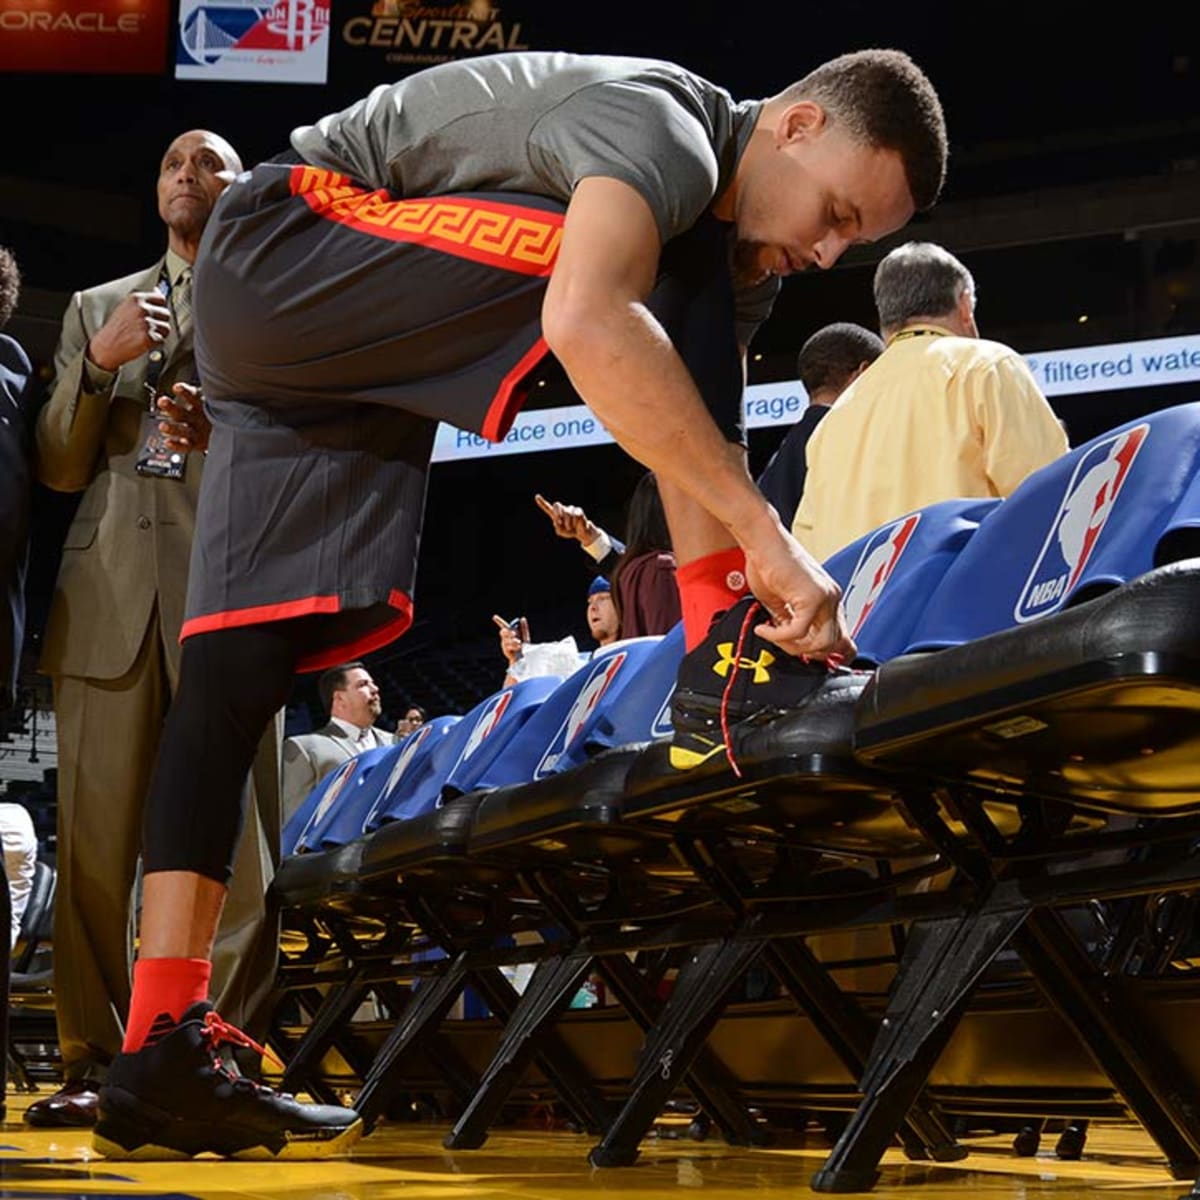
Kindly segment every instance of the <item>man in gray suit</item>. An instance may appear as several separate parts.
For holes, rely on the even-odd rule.
[[[379,689],[362,662],[350,662],[327,669],[318,680],[318,693],[330,718],[327,724],[314,732],[287,738],[283,745],[283,818],[285,824],[317,783],[345,761],[369,749],[394,744],[397,736],[373,724],[382,711]]]
[[[109,1062],[121,1049],[131,990],[132,912],[144,800],[166,710],[179,677],[179,635],[208,426],[197,387],[190,318],[190,274],[202,232],[217,198],[243,167],[228,141],[207,130],[190,130],[173,139],[160,164],[157,183],[158,212],[167,228],[167,250],[144,270],[73,294],[66,310],[55,356],[55,386],[36,424],[36,462],[39,481],[57,491],[85,493],[66,537],[39,667],[53,678],[58,741],[57,882],[54,923],[55,1001],[65,1080],[61,1090],[29,1107],[26,1119],[36,1125],[89,1125],[95,1122],[96,1094]],[[213,984],[232,1020],[262,1030],[278,952],[278,919],[268,921],[264,896],[279,849],[279,719],[260,744],[254,775],[255,798],[238,851],[231,900],[214,947]]]

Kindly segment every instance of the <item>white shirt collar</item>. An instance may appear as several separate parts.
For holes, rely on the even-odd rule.
[[[369,726],[364,728],[343,719],[331,716],[330,723],[338,726],[349,739],[353,741],[358,741],[362,732],[371,732],[372,736],[368,740],[374,741],[373,731],[373,727]]]

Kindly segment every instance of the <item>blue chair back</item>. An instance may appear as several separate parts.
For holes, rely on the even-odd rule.
[[[439,807],[447,796],[463,794],[472,789],[475,780],[562,681],[556,675],[524,680],[482,701],[452,727],[435,745],[419,769],[405,771],[388,790],[380,792],[364,823],[363,832],[370,832],[388,822],[416,817]]]
[[[476,789],[479,781],[516,735],[540,707],[562,684],[563,677],[552,675],[531,678],[520,682],[483,702],[464,721],[465,726],[471,715],[477,715],[466,736],[458,740],[457,752],[447,773],[442,791],[445,797],[463,795]]]
[[[600,706],[587,737],[589,752],[624,745],[639,744],[671,737],[673,733],[670,716],[670,703],[675,687],[679,666],[685,652],[684,626],[681,620],[658,642],[644,662],[617,693]]]
[[[1033,474],[990,514],[946,572],[918,620],[906,651],[927,650],[958,644],[1043,617],[1096,592],[1119,585],[1154,568],[1157,544],[1167,531],[1188,520],[1184,507],[1199,497],[1194,481],[1200,465],[1200,402],[1162,410],[1124,424],[1084,444]]]
[[[328,849],[346,844],[360,836],[365,830],[365,823],[380,795],[398,785],[401,779],[411,781],[420,778],[437,746],[462,718],[456,715],[443,715],[425,722],[400,742],[382,749],[369,772],[316,822],[305,832],[305,840],[311,849]]]
[[[319,842],[314,836],[314,831],[327,822],[335,810],[357,791],[373,771],[375,766],[393,747],[375,747],[349,759],[319,781],[300,804],[285,825],[281,835],[281,852],[283,856],[319,849]]]
[[[1200,555],[1200,470],[1183,494],[1177,507],[1157,540],[1154,550],[1154,562],[1156,566]]]
[[[895,519],[850,544],[826,561],[825,568],[841,586],[848,628],[858,647],[858,665],[874,667],[903,651],[933,589],[988,515],[1002,502],[996,498],[964,498],[942,501]]]
[[[619,641],[597,651],[592,659],[560,684],[477,780],[476,787],[489,788],[534,781],[584,762],[595,750],[589,740],[599,721],[656,649],[661,637],[646,637]]]

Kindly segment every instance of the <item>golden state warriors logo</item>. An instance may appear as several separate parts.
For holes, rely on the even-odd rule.
[[[176,46],[176,77],[183,79],[214,79],[325,83],[327,75],[331,0],[276,0],[272,3],[247,3],[243,0],[180,0],[179,35]]]

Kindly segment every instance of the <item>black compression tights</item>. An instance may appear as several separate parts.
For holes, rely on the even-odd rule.
[[[184,641],[179,684],[169,710],[147,798],[143,836],[144,868],[147,873],[169,870],[195,872],[227,885],[245,812],[246,783],[262,734],[291,694],[297,657],[307,644],[310,618],[197,634]]]

